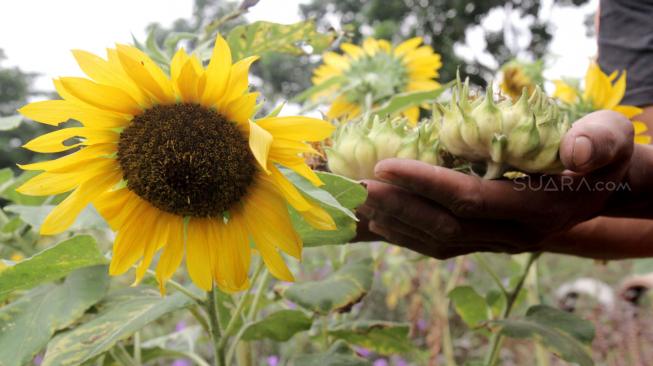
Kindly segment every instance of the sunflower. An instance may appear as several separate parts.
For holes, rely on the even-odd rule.
[[[586,114],[598,110],[612,110],[617,112],[632,120],[633,117],[641,114],[643,110],[635,106],[625,105],[620,104],[626,89],[626,72],[624,69],[621,73],[615,71],[609,75],[605,74],[595,62],[591,62],[585,76],[585,81],[584,90],[568,81],[560,80],[554,80],[555,90],[552,96],[571,106],[576,118]],[[640,144],[647,144],[651,143],[651,136],[646,133],[647,129],[646,124],[640,121],[633,121],[633,125],[635,132],[634,142]]]
[[[502,75],[501,90],[515,101],[522,95],[522,91],[525,87],[529,94],[532,94],[538,85],[542,85],[543,81],[542,73],[543,69],[543,64],[542,60],[530,63],[521,61],[515,59],[508,62],[501,67]]]
[[[300,259],[303,243],[292,227],[287,204],[291,206],[317,229],[334,230],[336,225],[328,213],[300,193],[282,173],[279,166],[285,166],[318,186],[323,182],[305,163],[301,155],[314,150],[303,141],[319,141],[329,136],[334,129],[329,122],[305,117],[276,117],[253,120],[257,95],[248,91],[248,69],[258,57],[248,57],[233,64],[230,48],[222,37],[218,35],[210,62],[205,69],[196,55],[179,50],[171,60],[169,76],[146,55],[134,47],[121,45],[109,50],[107,60],[83,51],[72,51],[81,68],[90,78],[63,77],[54,81],[57,92],[63,99],[32,103],[19,110],[23,116],[54,126],[73,118],[83,126],[67,128],[43,135],[27,143],[25,147],[35,152],[54,153],[80,148],[75,152],[54,160],[22,165],[22,169],[44,171],[18,188],[21,193],[32,195],[51,195],[72,191],[44,220],[40,233],[50,235],[66,231],[84,207],[92,203],[117,233],[109,272],[113,275],[123,274],[140,260],[136,270],[136,284],[141,280],[158,250],[163,249],[155,270],[162,292],[185,255],[188,274],[198,287],[208,291],[215,285],[228,292],[240,291],[249,285],[248,274],[252,247],[259,253],[272,275],[290,282],[293,278],[279,251]]]
[[[421,37],[415,37],[393,47],[387,40],[365,39],[361,47],[350,43],[343,43],[340,48],[344,53],[326,52],[323,56],[323,64],[315,70],[312,80],[315,86],[338,79],[336,83],[323,92],[316,94],[315,98],[322,96],[332,96],[332,104],[327,114],[327,118],[352,118],[361,114],[361,110],[385,102],[395,94],[414,91],[424,91],[436,89],[441,85],[434,81],[442,64],[440,55],[434,52],[430,46],[424,45]],[[405,109],[402,113],[414,123],[419,119],[419,106]]]

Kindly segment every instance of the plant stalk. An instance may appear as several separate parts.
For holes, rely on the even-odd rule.
[[[220,345],[223,341],[219,320],[217,308],[217,302],[218,290],[215,285],[208,294],[208,301],[206,305],[207,311],[209,318],[211,334],[211,338],[214,349],[214,366],[226,366],[224,351]]]
[[[512,291],[507,294],[506,302],[506,306],[502,314],[502,319],[508,318],[512,311],[513,307],[522,288],[533,264],[542,253],[538,252],[536,253],[531,253],[521,275],[520,276],[517,283]],[[489,346],[489,351],[486,356],[484,364],[487,366],[493,366],[496,364],[499,354],[500,347],[504,337],[498,331],[492,334]]]

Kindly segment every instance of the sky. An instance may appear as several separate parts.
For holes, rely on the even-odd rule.
[[[43,74],[36,81],[36,88],[42,90],[52,90],[51,78],[62,76],[82,76],[69,50],[82,49],[104,56],[104,49],[117,43],[130,43],[133,35],[144,40],[146,26],[154,21],[168,26],[177,18],[191,16],[193,0],[32,0],[4,1],[0,4],[0,45],[8,58],[4,61],[6,65],[18,65],[22,70]],[[595,40],[587,37],[584,22],[585,16],[596,9],[597,0],[591,0],[589,4],[581,8],[568,8],[552,7],[552,0],[544,0],[542,15],[554,20],[555,31],[549,58],[547,76],[554,79],[563,76],[582,77],[589,61],[596,51]],[[264,20],[282,23],[292,23],[299,20],[298,4],[307,0],[261,0],[246,16],[249,21]],[[488,58],[477,50],[483,46],[482,31],[471,29],[467,35],[467,46],[459,47],[460,53],[483,60]],[[526,22],[514,13],[506,19],[505,13],[497,12],[486,19],[483,26],[489,29],[501,29],[509,22],[516,25]],[[529,41],[518,37],[517,44]]]

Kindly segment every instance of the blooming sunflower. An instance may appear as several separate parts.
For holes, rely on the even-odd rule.
[[[584,90],[580,90],[579,86],[574,86],[572,82],[561,80],[554,80],[555,90],[552,96],[571,106],[576,117],[598,110],[606,109],[615,111],[630,119],[642,113],[642,109],[635,106],[625,105],[620,104],[626,89],[626,71],[619,72],[615,71],[609,75],[605,74],[595,62],[591,62],[585,76],[585,81]],[[640,121],[633,121],[635,133],[635,143],[642,144],[647,144],[651,143],[651,136],[646,133],[647,129],[646,124]]]
[[[317,186],[322,184],[318,176],[305,164],[301,154],[314,151],[304,141],[320,141],[332,134],[333,126],[325,121],[303,117],[276,117],[253,120],[257,93],[248,92],[248,69],[258,57],[248,57],[233,64],[230,48],[222,37],[218,35],[210,62],[205,69],[196,55],[189,55],[181,48],[171,60],[169,76],[146,55],[134,47],[123,45],[108,50],[107,60],[83,51],[73,52],[81,68],[90,78],[63,77],[54,81],[57,92],[63,99],[32,103],[19,110],[24,116],[53,126],[73,118],[83,126],[62,129],[38,137],[24,145],[30,150],[42,153],[54,153],[79,148],[76,152],[54,160],[22,165],[22,169],[44,171],[18,188],[22,194],[49,195],[72,191],[46,218],[41,228],[41,234],[57,234],[67,229],[86,205],[92,203],[117,233],[109,272],[119,276],[140,261],[136,270],[136,282],[140,281],[159,249],[163,249],[155,270],[162,291],[185,255],[188,274],[198,287],[208,291],[215,284],[225,291],[234,292],[247,287],[252,243],[273,275],[283,280],[293,279],[278,250],[300,259],[303,243],[292,227],[287,204],[300,213],[306,221],[318,229],[333,230],[336,226],[328,213],[301,194],[279,169],[280,165],[291,169]]]
[[[502,81],[500,85],[502,91],[515,101],[519,99],[522,94],[522,90],[526,88],[530,96],[538,85],[542,85],[543,81],[542,73],[543,69],[543,63],[541,60],[531,63],[520,61],[515,59],[510,61],[503,65],[501,69],[502,73]]]
[[[384,102],[397,93],[437,89],[441,85],[434,80],[438,75],[438,70],[442,65],[440,55],[434,52],[430,46],[422,45],[422,37],[415,37],[393,47],[387,40],[365,39],[361,47],[350,43],[343,43],[340,48],[344,53],[326,52],[323,56],[324,64],[315,69],[312,81],[316,86],[339,77],[338,82],[322,92],[315,95],[315,99],[321,96],[333,96],[333,102],[327,114],[328,118],[354,117],[361,114],[361,110],[366,106],[377,105]],[[414,123],[419,117],[419,107],[415,106],[405,110],[403,114]]]

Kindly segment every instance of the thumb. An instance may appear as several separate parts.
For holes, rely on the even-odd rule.
[[[560,148],[560,158],[566,168],[577,173],[587,173],[614,164],[618,164],[629,160],[633,152],[634,146],[633,138],[634,133],[631,121],[615,111],[604,110],[588,114],[574,123],[571,128],[563,137]]]

